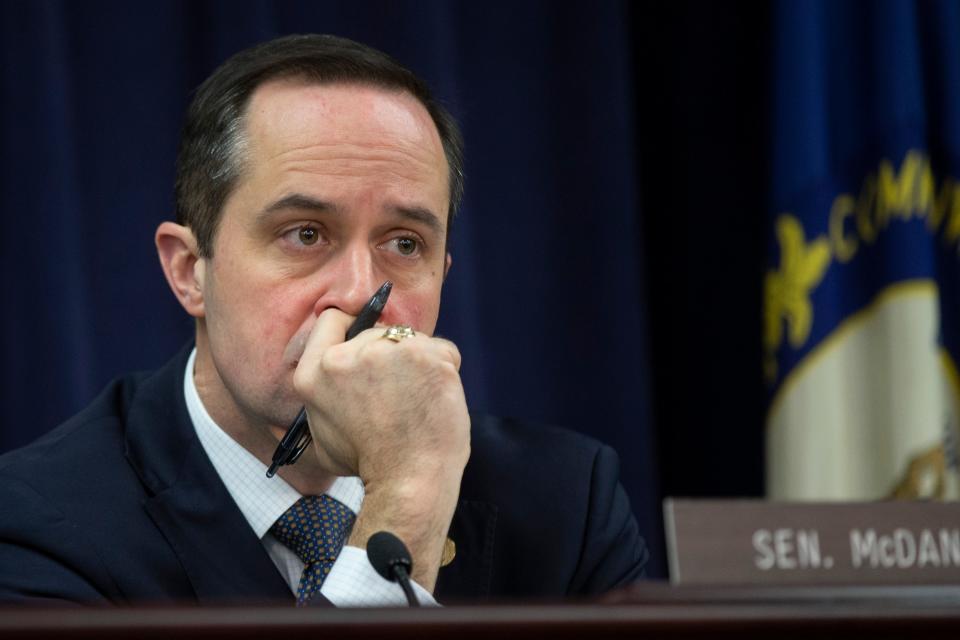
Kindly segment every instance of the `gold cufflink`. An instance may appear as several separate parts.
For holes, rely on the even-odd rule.
[[[451,538],[447,537],[444,543],[440,566],[444,567],[450,564],[454,559],[456,555],[456,547],[455,543]]]

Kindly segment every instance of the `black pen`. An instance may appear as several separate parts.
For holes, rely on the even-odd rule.
[[[309,429],[305,408],[302,408],[279,443],[273,455],[272,462],[266,473],[267,478],[273,477],[280,466],[295,464],[312,439]],[[381,286],[364,306],[346,333],[346,340],[350,340],[361,332],[374,326],[380,316],[392,289],[392,282],[388,281]]]

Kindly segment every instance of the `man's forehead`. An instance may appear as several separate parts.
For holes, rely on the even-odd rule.
[[[390,211],[425,211],[442,224],[444,234],[449,216],[449,167],[439,135],[429,114],[417,98],[407,92],[360,84],[320,84],[296,79],[265,82],[252,95],[245,115],[244,166],[239,187],[248,199],[253,192],[266,213],[293,196],[321,202],[331,211],[341,204],[338,199],[349,193],[364,175],[373,179],[369,184],[387,186],[377,195],[385,198],[381,206]]]
[[[357,83],[319,83],[299,78],[286,78],[265,82],[254,91],[247,108],[246,121],[249,134],[282,143],[306,141],[313,136],[330,142],[399,144],[404,147],[419,148],[431,154],[443,154],[443,148],[436,127],[425,107],[410,92]]]

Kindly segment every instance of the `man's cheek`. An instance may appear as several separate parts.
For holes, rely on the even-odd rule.
[[[312,312],[312,301],[274,292],[254,292],[244,303],[244,308],[239,310],[239,321],[245,321],[256,325],[258,334],[265,340],[279,339],[285,342],[296,330]]]
[[[432,333],[435,322],[435,317],[431,318],[431,314],[427,313],[429,306],[420,300],[409,298],[403,298],[395,300],[391,298],[388,302],[380,319],[381,323],[386,325],[403,324],[408,325],[421,332]]]

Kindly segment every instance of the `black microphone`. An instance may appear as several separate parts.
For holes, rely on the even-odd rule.
[[[412,561],[409,551],[401,540],[389,531],[380,531],[370,537],[367,544],[367,552],[370,563],[381,576],[390,581],[399,583],[406,596],[409,606],[414,607],[420,606],[410,582],[410,573],[412,569]]]

